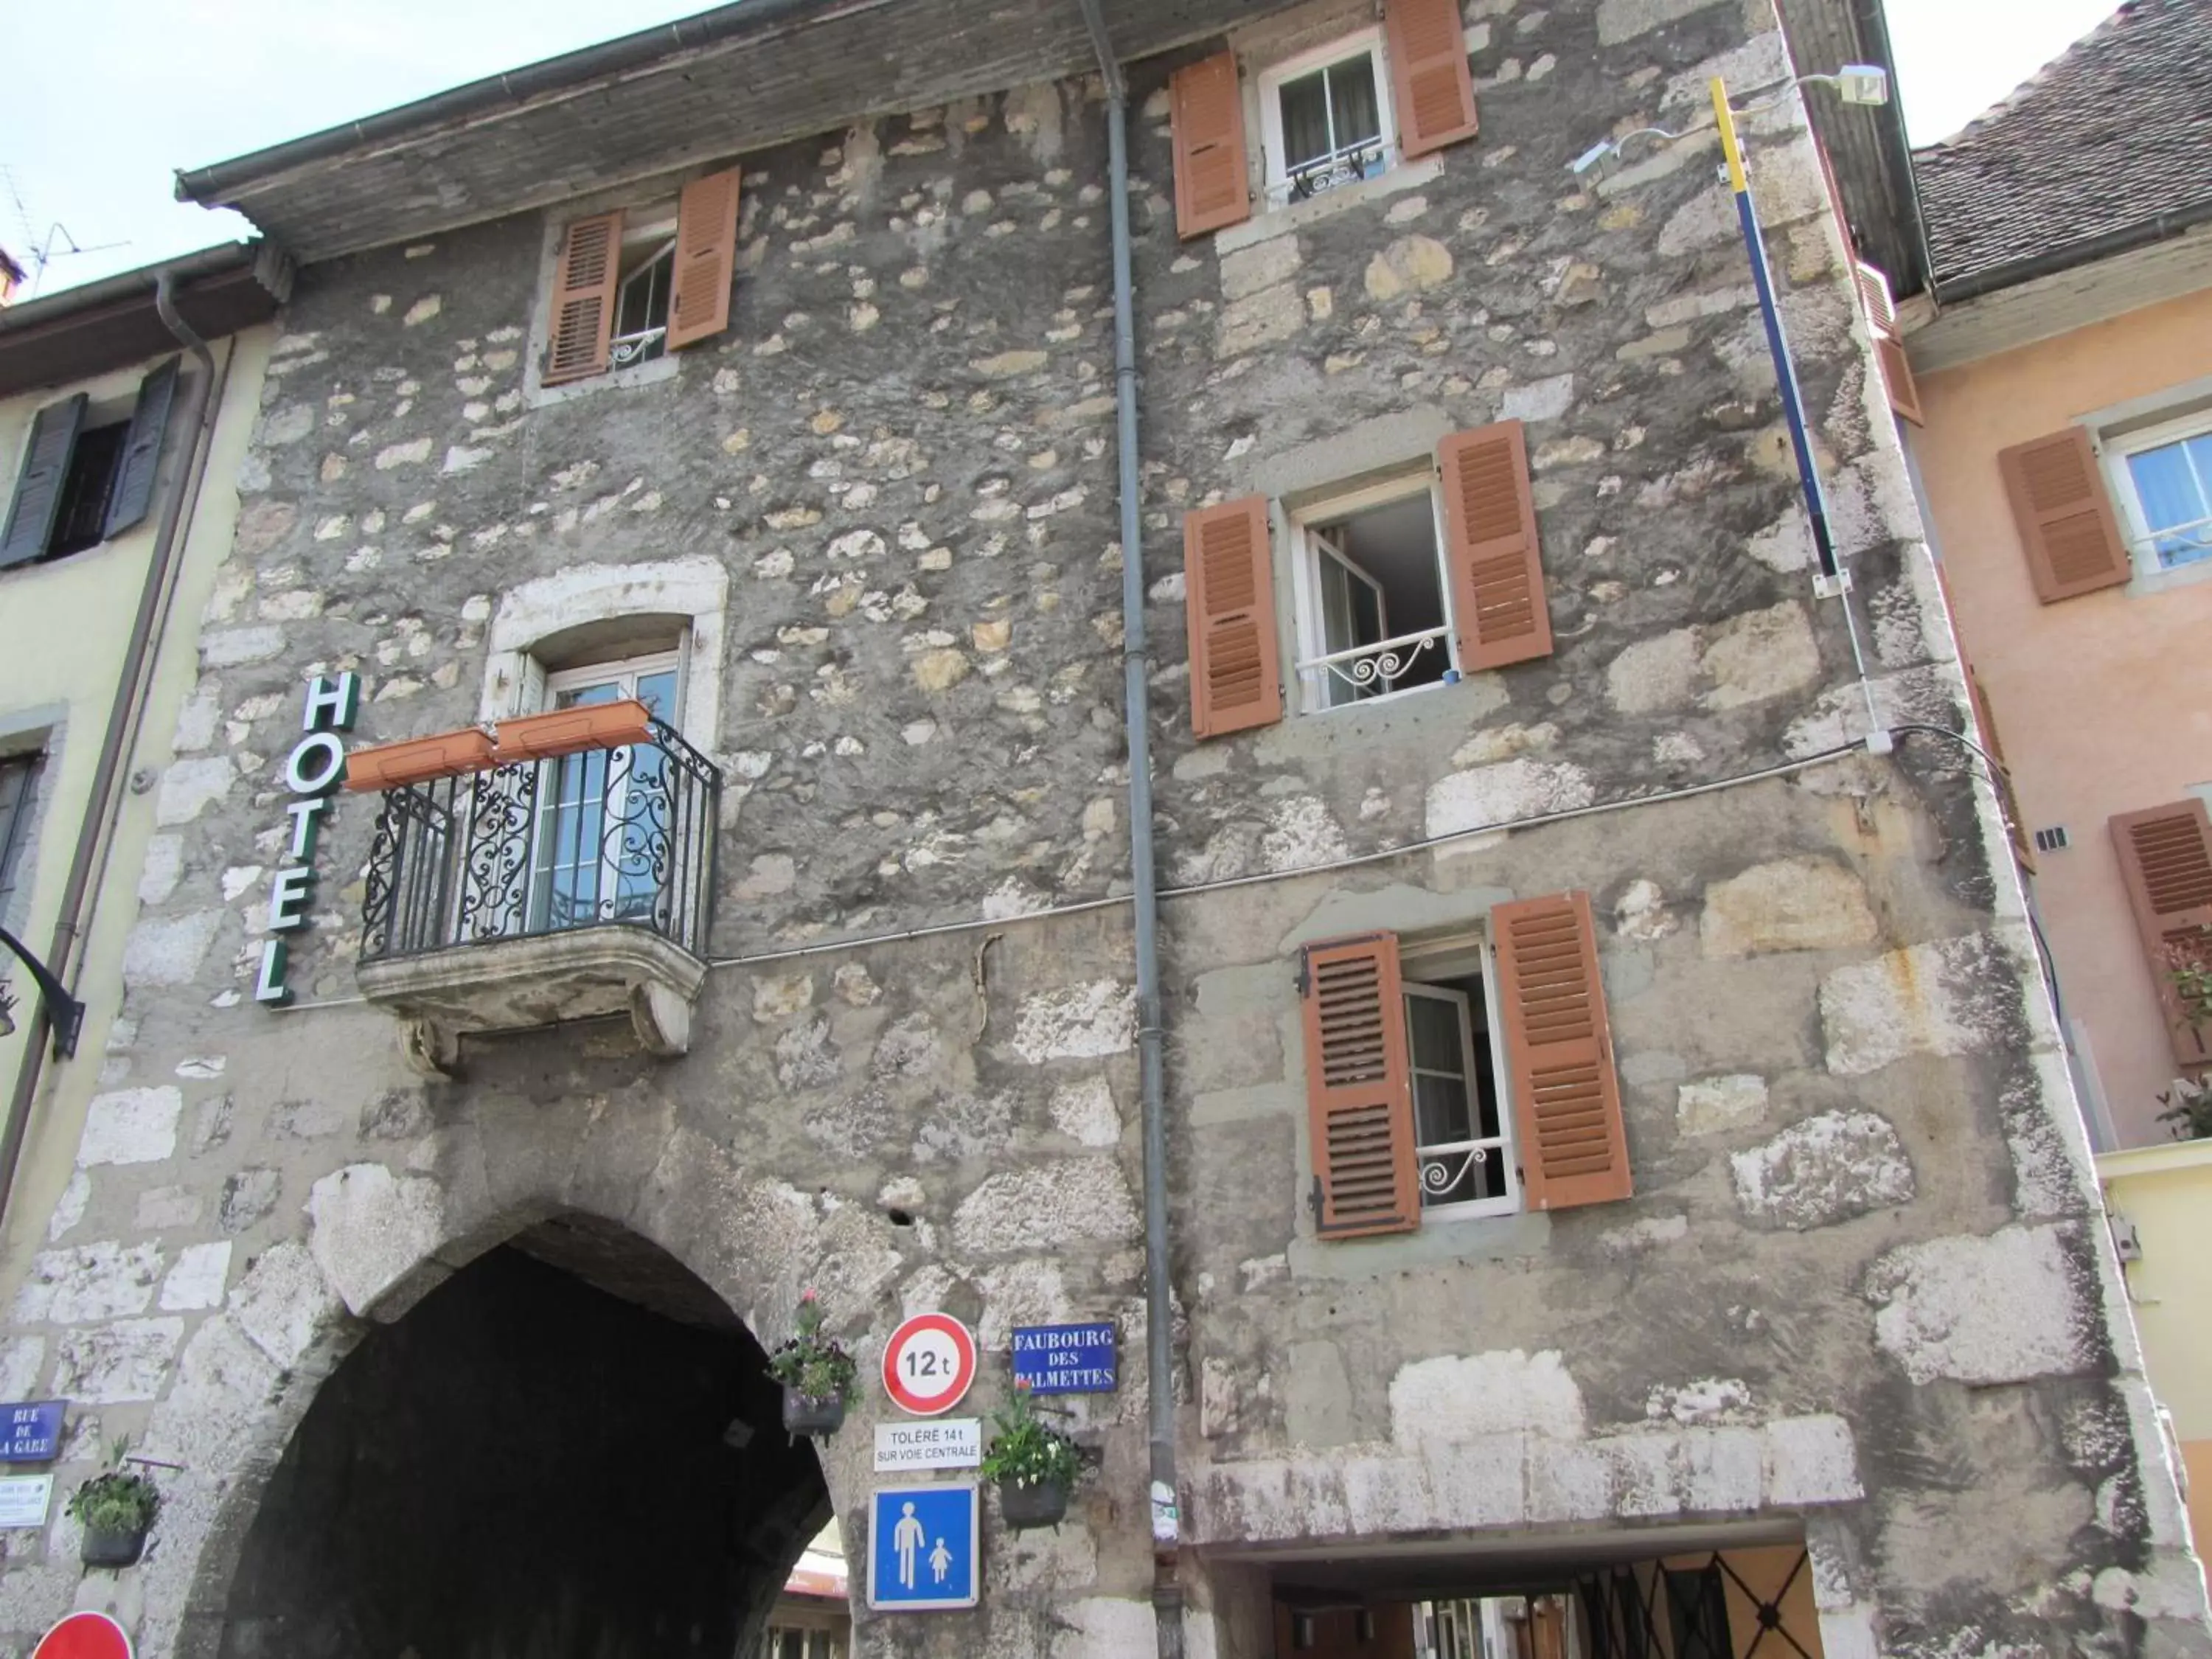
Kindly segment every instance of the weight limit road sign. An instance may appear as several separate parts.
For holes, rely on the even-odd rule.
[[[940,1415],[958,1404],[974,1383],[977,1370],[977,1350],[974,1336],[958,1319],[934,1311],[908,1318],[896,1329],[885,1348],[882,1364],[883,1385],[892,1401],[909,1414],[927,1417]]]

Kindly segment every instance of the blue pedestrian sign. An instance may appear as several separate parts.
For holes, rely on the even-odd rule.
[[[1012,1359],[1015,1381],[1036,1395],[1111,1393],[1117,1389],[1115,1327],[1110,1322],[1093,1323],[1015,1328],[1012,1335]]]
[[[67,1405],[65,1400],[0,1404],[0,1462],[51,1462],[58,1456]]]
[[[890,1611],[974,1608],[979,1602],[979,1490],[969,1484],[940,1484],[876,1489],[872,1495],[867,1602],[873,1610]]]

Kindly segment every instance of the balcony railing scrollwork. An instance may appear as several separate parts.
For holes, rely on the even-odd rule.
[[[1397,688],[1395,683],[1418,666],[1441,663],[1449,629],[1442,626],[1301,660],[1297,664],[1327,705],[1342,701],[1344,693],[1335,688],[1340,685],[1355,697],[1386,695]],[[1436,658],[1424,658],[1431,650],[1440,654]]]
[[[406,783],[385,791],[367,869],[361,959],[363,991],[409,1018],[454,1029],[496,1029],[631,1010],[644,1036],[648,1014],[661,1021],[651,1044],[664,1052],[683,1045],[665,1030],[672,994],[687,1007],[702,974],[712,915],[720,777],[714,765],[662,721],[653,720],[648,742],[625,743]]]

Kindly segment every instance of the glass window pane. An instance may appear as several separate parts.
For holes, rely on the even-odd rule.
[[[2148,529],[2154,532],[2193,525],[2208,515],[2207,498],[2190,451],[2200,447],[2212,452],[2212,443],[2198,441],[2177,442],[2129,456],[2126,461]],[[2205,537],[2185,529],[2172,536],[2157,536],[2154,542],[2162,564],[2185,563],[2205,556]]]
[[[620,701],[625,693],[621,680],[611,680],[606,682],[563,690],[556,694],[554,708],[562,708],[580,706],[593,706]]]
[[[1413,1079],[1418,1143],[1424,1146],[1464,1141],[1473,1138],[1466,1085],[1461,1079],[1421,1073]]]
[[[1408,994],[1407,1001],[1413,1064],[1419,1068],[1460,1075],[1465,1071],[1461,1046],[1457,1006],[1453,1002],[1429,995]]]
[[[1291,171],[1329,154],[1331,148],[1324,71],[1317,71],[1283,83],[1279,91],[1285,172]]]
[[[1327,70],[1334,121],[1335,146],[1340,149],[1378,139],[1381,136],[1378,102],[1376,91],[1374,59],[1370,54],[1364,53]]]
[[[673,724],[677,678],[676,670],[671,669],[641,674],[637,679],[636,697],[643,702],[654,718]]]

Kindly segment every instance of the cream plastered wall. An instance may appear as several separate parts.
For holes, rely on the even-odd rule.
[[[2108,1209],[2124,1235],[2131,1227],[2141,1256],[2124,1268],[2153,1389],[2171,1414],[2185,1467],[2192,1531],[2201,1547],[2212,1525],[2212,1324],[2203,1315],[2212,1304],[2212,1141],[2203,1140],[2102,1155],[2097,1163]]]
[[[2177,1069],[2106,824],[2113,814],[2178,800],[2212,779],[2212,578],[2148,591],[2138,582],[2046,605],[2038,603],[1998,472],[1999,452],[2111,407],[2212,375],[2212,289],[1930,375],[1919,384],[1927,425],[1911,436],[1962,647],[1983,679],[2028,827],[2064,826],[2071,845],[2041,856],[2033,890],[2057,974],[2064,1014],[2082,1023],[2121,1146],[2137,1146],[2166,1139],[2156,1099]]]
[[[120,1003],[124,954],[161,803],[156,790],[133,786],[158,776],[170,756],[179,714],[198,677],[197,647],[203,610],[232,540],[240,507],[234,482],[258,413],[273,328],[260,328],[210,343],[220,374],[227,357],[230,366],[191,521],[182,529],[181,566],[136,746],[125,758],[118,817],[96,891],[76,985],[88,1012],[76,1058],[46,1064],[0,1241],[0,1280],[17,1282],[26,1253],[37,1247],[71,1176],[87,1103],[103,1084],[105,1050]],[[44,953],[51,942],[70,863],[85,822],[97,761],[165,503],[186,481],[191,434],[181,428],[187,399],[180,388],[153,510],[137,530],[76,555],[0,573],[0,752],[45,746],[26,866],[9,924],[32,950]],[[80,389],[89,394],[95,418],[117,404],[126,412],[153,359],[120,372],[0,402],[0,464],[11,492],[30,424],[38,410]],[[20,969],[8,975],[21,1001],[17,1035],[0,1040],[0,1103],[11,1098],[27,1055],[27,1012],[35,991]]]

